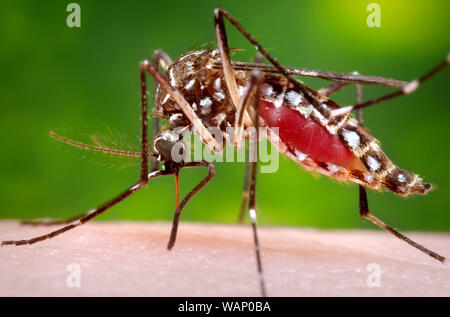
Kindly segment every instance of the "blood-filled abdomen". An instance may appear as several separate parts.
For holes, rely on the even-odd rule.
[[[291,150],[295,152],[300,152],[307,155],[316,162],[324,162],[334,164],[345,168],[349,168],[358,164],[358,160],[353,153],[336,134],[332,134],[323,126],[318,122],[312,119],[305,118],[299,111],[283,105],[277,108],[271,103],[262,99],[260,101],[260,116],[264,121],[266,126],[271,128],[275,127],[278,128],[278,135],[281,141]]]

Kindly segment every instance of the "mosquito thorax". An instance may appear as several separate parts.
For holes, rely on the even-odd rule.
[[[229,127],[234,127],[235,110],[228,92],[222,70],[212,66],[220,62],[220,55],[218,49],[210,50],[192,51],[182,55],[169,66],[166,72],[170,84],[177,89],[191,106],[203,123],[208,128],[217,128],[224,132]],[[165,90],[158,86],[156,91],[155,102],[155,114],[160,117],[168,119],[172,128],[190,126],[189,122],[180,109],[171,97]],[[238,70],[235,73],[240,93],[243,94],[250,73]]]

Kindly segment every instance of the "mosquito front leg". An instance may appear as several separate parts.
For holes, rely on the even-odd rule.
[[[221,62],[223,66],[223,71],[226,84],[233,103],[236,109],[237,109],[240,102],[239,93],[233,68],[231,62],[230,54],[226,32],[224,23],[222,15],[224,11],[216,9],[214,12],[215,27],[217,42],[221,58]]]
[[[446,258],[432,251],[417,243],[400,233],[396,230],[386,224],[370,213],[368,203],[367,195],[365,187],[359,185],[359,212],[361,217],[369,220],[381,228],[386,230],[407,243],[428,255],[434,258],[443,263],[446,261]],[[362,89],[361,85],[356,85],[357,91],[357,103],[361,103],[362,97]],[[358,111],[358,119],[361,124],[363,120],[362,111],[361,107]]]
[[[8,245],[17,245],[15,246],[31,244],[52,238],[58,235],[75,228],[83,224],[106,211],[143,187],[144,185],[141,180],[138,183],[128,189],[104,204],[96,208],[89,211],[83,216],[79,218],[74,219],[74,221],[68,225],[57,230],[44,235],[29,239],[25,240],[17,240],[3,241],[1,246]],[[156,171],[151,173],[147,176],[147,180],[148,179],[154,178],[165,175],[169,175],[163,171]]]
[[[356,72],[350,73],[346,73],[327,71],[316,69],[289,67],[283,67],[285,72],[290,75],[308,77],[319,78],[335,82],[340,82],[352,84],[376,85],[395,88],[402,88],[409,83],[407,82],[389,78],[367,75],[362,75]],[[234,61],[232,64],[234,70],[241,70],[248,71],[256,68],[265,73],[281,73],[277,68],[271,65]],[[216,63],[213,68],[222,68],[221,63]]]
[[[367,101],[363,103],[359,101],[356,105],[344,107],[337,109],[331,111],[330,116],[337,116],[345,114],[350,112],[356,110],[368,107],[382,102],[388,100],[393,99],[397,97],[407,95],[418,89],[421,84],[433,76],[447,67],[450,63],[450,52],[444,61],[427,73],[418,79],[414,80],[410,82],[402,88],[393,93],[371,100]]]
[[[198,184],[191,190],[177,207],[174,216],[169,241],[167,247],[168,250],[172,249],[174,245],[176,240],[179,221],[180,216],[183,209],[189,200],[197,193],[207,184],[208,184],[213,177],[215,173],[214,165],[206,161],[196,161],[194,162],[190,162],[181,164],[176,166],[176,174],[180,170],[184,168],[201,167],[208,167],[208,174],[203,178],[199,184]]]
[[[246,111],[240,111],[243,104],[237,87],[237,83],[230,56],[230,52],[224,23],[222,15],[223,11],[215,9],[214,14],[215,26],[217,43],[219,50],[221,58],[221,62],[223,70],[225,81],[231,100],[238,114],[242,112],[241,117],[241,121],[247,126],[251,126],[251,119]]]

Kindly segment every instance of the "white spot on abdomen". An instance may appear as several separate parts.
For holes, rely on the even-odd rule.
[[[307,157],[307,155],[297,150],[295,150],[295,154],[296,158],[300,161],[304,161]]]
[[[303,98],[303,96],[297,92],[295,91],[290,91],[286,94],[286,98],[290,104],[290,105],[295,106],[296,106],[302,102]]]
[[[344,138],[348,146],[349,146],[353,149],[356,149],[360,144],[360,138],[358,134],[355,132],[344,129],[342,130],[343,136]]]
[[[370,156],[367,159],[367,163],[369,167],[369,168],[371,171],[375,171],[379,169],[380,167],[380,165],[378,161],[374,158]]]

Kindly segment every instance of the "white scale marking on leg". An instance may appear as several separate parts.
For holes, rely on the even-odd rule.
[[[149,179],[153,177],[159,173],[161,172],[157,170],[158,171],[154,171],[148,174],[148,177]]]
[[[86,212],[85,215],[90,215],[97,211],[97,208],[93,208],[95,209],[92,209]]]
[[[75,226],[79,226],[81,224],[81,220],[79,219],[76,220],[71,223],[71,225]]]
[[[413,80],[415,81],[410,82],[404,86],[402,90],[405,94],[409,94],[416,90],[419,86],[419,84],[420,84],[418,80]]]
[[[249,215],[252,222],[256,222],[257,217],[256,214],[256,210],[254,208],[250,208],[252,209],[249,209]]]
[[[130,188],[131,191],[133,191],[139,188],[141,185],[139,182],[138,184],[137,184]]]

